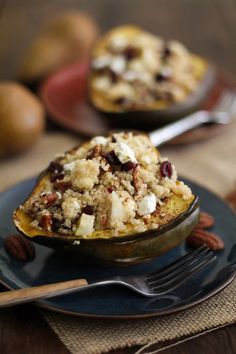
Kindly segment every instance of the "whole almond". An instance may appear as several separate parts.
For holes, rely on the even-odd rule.
[[[31,244],[32,243],[22,236],[18,234],[12,234],[14,235],[9,235],[5,238],[4,242],[4,246],[8,254],[12,257],[18,260],[26,262],[31,260],[34,259],[35,255],[35,251],[34,246]]]
[[[219,236],[214,233],[207,231],[204,230],[200,228],[195,228],[190,236],[187,237],[186,241],[188,245],[198,248],[204,244],[206,244],[209,248],[210,249],[215,251],[224,249],[224,244],[222,240]]]
[[[197,225],[198,228],[207,229],[208,229],[214,226],[214,220],[213,216],[212,216],[209,214],[205,212],[200,212],[200,216],[199,221]]]

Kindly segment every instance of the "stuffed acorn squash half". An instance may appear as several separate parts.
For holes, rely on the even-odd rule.
[[[92,105],[100,112],[117,124],[135,122],[136,127],[144,122],[151,125],[170,121],[185,115],[198,107],[206,97],[214,82],[215,76],[215,70],[206,60],[189,52],[185,46],[176,41],[166,41],[145,31],[138,27],[132,26],[122,26],[113,29],[102,37],[98,42],[93,52],[89,81],[89,95]]]
[[[166,158],[162,158],[147,136],[143,134],[135,134],[131,132],[111,134],[107,137],[96,137],[71,150],[50,163],[49,167],[42,173],[36,186],[27,200],[14,211],[14,221],[17,228],[26,236],[32,240],[56,248],[65,248],[75,252],[82,259],[107,264],[130,264],[142,262],[165,253],[183,241],[191,232],[198,221],[199,210],[196,196],[193,195],[189,187],[177,179],[175,167]]]

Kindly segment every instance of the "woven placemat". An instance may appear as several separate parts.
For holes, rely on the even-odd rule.
[[[211,329],[236,322],[236,279],[230,285],[210,299],[195,307],[172,315],[156,318],[133,320],[104,320],[80,318],[51,312],[43,310],[42,312],[45,318],[56,333],[72,354],[96,354],[105,353],[111,350],[136,345],[143,345],[153,342],[161,342],[196,334]]]

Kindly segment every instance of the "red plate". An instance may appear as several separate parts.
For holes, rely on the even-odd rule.
[[[89,105],[87,97],[87,80],[89,69],[89,62],[79,62],[68,66],[58,71],[49,77],[42,85],[40,89],[40,95],[49,115],[49,118],[63,127],[81,135],[88,137],[104,134],[109,130],[113,130],[112,121],[110,124]],[[173,144],[182,144],[200,141],[213,137],[223,132],[230,125],[224,126],[215,124],[208,126],[202,126],[178,137],[171,142]],[[233,85],[227,77],[218,72],[218,76],[215,84],[208,97],[207,102],[204,103],[203,108],[210,110],[225,87],[232,89]],[[139,127],[133,127],[137,129]]]

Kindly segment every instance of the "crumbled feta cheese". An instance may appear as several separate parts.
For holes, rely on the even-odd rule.
[[[89,215],[82,213],[81,217],[80,218],[78,227],[76,231],[76,235],[78,236],[79,235],[83,236],[84,235],[88,235],[92,233],[94,229],[94,225],[95,217],[94,215]]]
[[[105,55],[104,55],[100,57],[98,57],[94,59],[93,60],[91,64],[94,69],[98,69],[98,70],[103,68],[109,65],[111,61],[111,56],[107,54]]]
[[[143,61],[139,59],[135,59],[131,61],[130,61],[128,65],[129,69],[138,73],[143,72],[145,69]]]
[[[115,153],[121,163],[125,163],[129,161],[136,163],[137,163],[137,161],[133,150],[126,144],[122,142],[118,142],[115,144],[114,151]]]
[[[96,144],[97,145],[106,145],[108,141],[108,139],[102,136],[98,136],[94,138],[93,138],[91,142]]]
[[[181,43],[177,41],[172,40],[172,41],[169,42],[169,45],[171,49],[171,52],[175,53],[175,54],[183,56],[183,55],[187,55],[188,53],[188,51],[186,47]]]
[[[133,99],[134,95],[134,91],[131,85],[122,82],[115,85],[108,90],[110,91],[106,93],[108,94],[111,100],[122,97],[125,97],[129,99]]]
[[[122,56],[116,56],[118,57],[114,57],[110,63],[110,66],[111,70],[118,74],[120,74],[124,72],[126,65],[126,61],[124,57]]]
[[[101,91],[106,91],[110,88],[111,84],[111,81],[109,77],[107,76],[100,76],[102,77],[98,77],[93,80],[92,84],[94,89]]]
[[[153,48],[146,48],[143,52],[142,54],[142,58],[146,68],[152,72],[153,73],[157,72],[160,66],[160,60],[157,55],[157,54]]]
[[[74,161],[71,162],[66,164],[65,163],[63,167],[65,171],[72,171],[74,169],[76,162]]]
[[[111,48],[117,50],[121,50],[125,48],[129,43],[128,44],[128,39],[126,35],[119,33],[114,33],[111,39],[110,46]]]
[[[142,200],[138,205],[138,213],[141,215],[146,215],[151,213],[155,211],[157,202],[157,199],[155,195],[154,194],[150,194],[142,199]]]
[[[125,72],[122,77],[123,77],[124,80],[131,81],[137,80],[139,77],[138,73],[134,72],[136,71],[129,70]]]
[[[124,207],[122,201],[118,195],[114,190],[111,194],[111,219],[114,220],[123,220],[125,212]]]
[[[63,201],[62,206],[63,213],[65,218],[71,219],[75,218],[80,211],[81,210],[81,206],[80,202],[77,198],[69,197]]]
[[[144,154],[140,156],[140,158],[141,162],[145,165],[153,164],[157,164],[158,160],[158,155],[157,157],[156,151],[150,151],[149,154]]]
[[[99,168],[99,164],[97,161],[82,159],[76,161],[76,164],[73,170],[72,169],[72,174],[71,179],[73,184],[76,188],[83,189],[91,190],[96,182],[97,184],[98,182],[98,176],[100,171]]]

